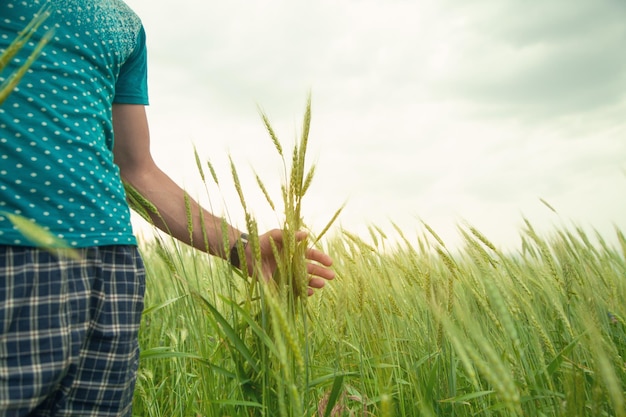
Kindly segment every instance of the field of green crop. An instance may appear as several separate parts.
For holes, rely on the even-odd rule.
[[[248,283],[222,262],[186,248],[155,243],[143,248],[149,268],[147,304],[140,341],[143,351],[135,399],[136,416],[596,416],[626,416],[624,393],[626,377],[626,306],[626,238],[617,230],[621,247],[613,249],[594,236],[593,241],[582,231],[557,230],[552,236],[540,237],[529,224],[521,232],[523,243],[518,253],[501,253],[475,229],[463,230],[465,247],[451,254],[432,229],[419,239],[390,247],[382,231],[372,230],[372,242],[366,242],[348,233],[332,238],[325,249],[334,256],[337,279],[315,295],[291,307],[269,291],[250,292]]]

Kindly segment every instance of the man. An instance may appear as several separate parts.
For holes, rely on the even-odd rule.
[[[192,202],[194,236],[189,236],[184,191],[156,166],[150,154],[148,125],[144,106],[148,104],[145,36],[141,21],[121,0],[1,0],[0,5],[0,52],[4,51],[19,32],[46,5],[50,14],[33,38],[0,75],[0,81],[23,63],[38,41],[48,30],[55,30],[50,42],[0,109],[0,416],[129,416],[138,357],[137,334],[143,306],[144,270],[132,231],[122,178],[159,209],[156,224],[177,238],[223,258],[238,262],[235,250],[223,250],[223,221]],[[56,256],[48,250],[39,249],[9,220],[13,214],[34,221],[80,253],[79,259]],[[307,251],[310,292],[334,277],[329,256],[312,248]],[[272,239],[280,247],[282,231],[274,230],[259,236],[264,272],[269,275],[276,267],[271,248]],[[234,226],[225,227],[230,247],[235,249],[244,234]],[[253,261],[249,247],[245,259]]]

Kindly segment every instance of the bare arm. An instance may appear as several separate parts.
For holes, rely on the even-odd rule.
[[[113,120],[115,136],[114,156],[116,164],[120,167],[122,179],[127,182],[158,209],[159,215],[151,214],[152,220],[157,227],[183,242],[222,258],[226,258],[222,241],[222,218],[217,217],[205,210],[194,201],[190,199],[192,218],[192,235],[189,231],[187,214],[185,204],[185,192],[155,164],[150,152],[150,138],[148,124],[144,106],[138,105],[113,105]],[[229,247],[234,244],[242,232],[234,227],[228,226],[227,233],[229,240]],[[201,225],[204,225],[209,247],[205,248],[205,238]]]
[[[222,241],[223,233],[222,227],[223,219],[210,213],[193,200],[187,200],[191,203],[192,223],[192,234],[189,233],[187,210],[185,206],[185,192],[156,165],[150,153],[150,138],[148,124],[144,106],[118,104],[113,106],[113,121],[115,136],[114,156],[121,173],[121,177],[158,209],[159,215],[152,216],[155,225],[179,240],[211,254],[226,259],[229,254],[225,252]],[[334,278],[334,272],[329,268],[333,260],[326,254],[316,249],[307,249],[306,256],[311,262],[306,266],[311,277],[309,284],[310,288],[322,288],[327,280]],[[270,278],[276,267],[272,249],[271,240],[279,246],[282,242],[282,231],[275,229],[259,236],[259,240],[263,265],[263,275]],[[232,247],[243,232],[227,224],[228,247]],[[248,247],[246,254],[248,265],[252,265],[252,256]],[[296,237],[303,240],[306,236],[306,232],[299,232]],[[205,234],[208,241],[208,249],[205,245]]]

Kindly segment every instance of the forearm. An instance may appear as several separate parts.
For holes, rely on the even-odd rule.
[[[155,225],[177,239],[209,253],[227,259],[231,248],[241,236],[241,231],[225,223],[223,219],[203,209],[193,200],[155,164],[150,154],[150,136],[144,106],[128,104],[115,104],[112,109],[115,137],[114,156],[123,180],[133,188],[148,202],[145,212],[151,217]],[[270,280],[278,266],[274,253],[282,247],[284,235],[280,229],[273,229],[259,236],[257,249],[262,261],[261,270],[257,269],[253,260],[250,246],[246,251],[246,262],[250,276],[258,274]],[[312,277],[309,283],[309,293],[315,288],[321,288],[326,280],[334,278],[334,272],[329,268],[333,260],[325,253],[313,248],[308,248],[305,255],[310,261],[307,265],[307,271]],[[296,232],[296,239],[300,241],[306,238],[306,232]]]
[[[156,165],[150,154],[150,135],[144,106],[127,104],[115,104],[112,109],[115,138],[114,154],[116,163],[119,167],[122,178],[150,203],[151,207],[146,210],[156,226],[181,241],[220,257],[227,258],[225,247],[232,247],[241,234],[239,230],[223,223],[223,219],[214,215],[203,209],[194,201],[187,196],[185,192]],[[156,212],[150,208],[156,208]],[[227,244],[223,244],[226,238]]]
[[[151,204],[152,209],[146,210],[155,226],[179,240],[196,248],[225,259],[228,257],[228,250],[225,251],[225,237],[227,241],[226,248],[232,247],[241,234],[241,231],[225,223],[224,219],[214,215],[203,208],[159,168],[156,167],[138,177],[123,179]]]

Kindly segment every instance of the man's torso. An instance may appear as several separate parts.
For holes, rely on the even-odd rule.
[[[147,104],[145,72],[145,40],[140,20],[121,0],[86,1],[74,0],[52,0],[47,3],[51,14],[26,46],[0,75],[1,81],[23,63],[38,40],[49,30],[54,30],[53,37],[15,90],[0,108],[0,244],[25,245],[30,244],[1,212],[17,214],[35,221],[72,246],[85,246],[136,243],[130,225],[130,215],[118,169],[113,160],[114,141],[111,118],[112,102]],[[9,0],[0,3],[0,51],[4,50],[46,2]]]

